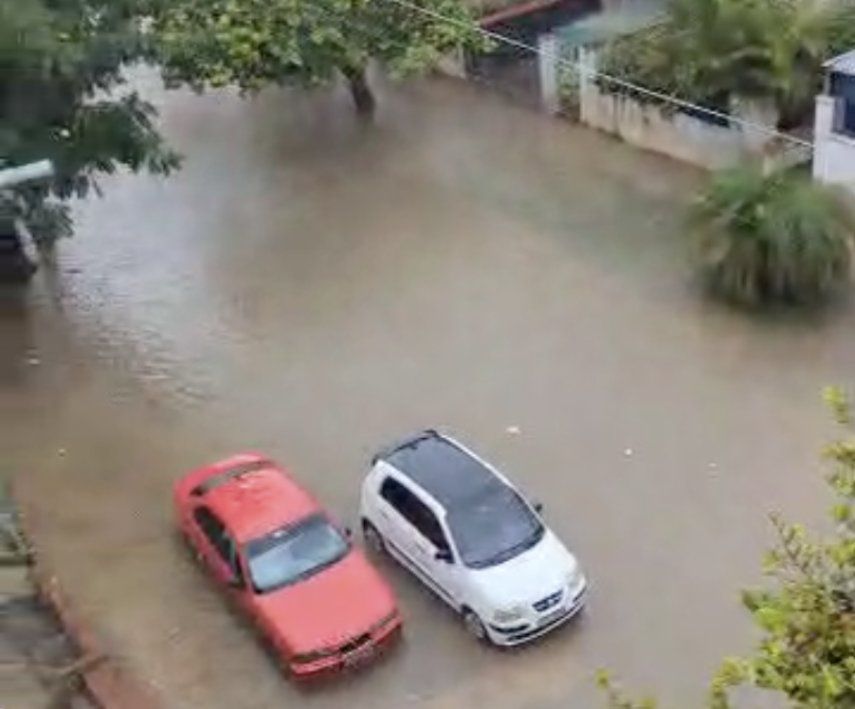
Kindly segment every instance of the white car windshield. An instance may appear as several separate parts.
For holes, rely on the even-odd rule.
[[[332,565],[346,555],[349,549],[349,544],[339,531],[322,515],[314,515],[294,525],[284,528],[247,543],[246,550],[249,573],[253,586],[258,593],[265,593],[305,579]]]
[[[539,542],[545,531],[543,525],[515,491],[506,485],[491,486],[475,499],[470,499],[448,510],[447,521],[462,561],[467,566],[473,568],[484,568],[504,562],[522,553]]]

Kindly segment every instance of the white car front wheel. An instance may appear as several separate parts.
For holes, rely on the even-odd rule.
[[[367,547],[374,553],[381,556],[386,550],[385,542],[382,536],[376,528],[367,520],[363,520],[363,538]]]

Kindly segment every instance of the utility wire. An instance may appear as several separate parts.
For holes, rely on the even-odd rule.
[[[813,143],[762,124],[757,123],[678,98],[590,68],[552,52],[547,52],[539,48],[487,29],[479,25],[443,15],[433,10],[421,6],[410,0],[382,0],[388,2],[460,28],[473,30],[485,37],[503,44],[528,51],[536,55],[553,61],[559,66],[571,69],[583,80],[595,77],[603,82],[612,84],[666,103],[707,115],[772,137],[779,138],[796,145],[813,149]]]

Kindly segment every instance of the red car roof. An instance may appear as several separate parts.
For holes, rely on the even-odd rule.
[[[322,509],[316,500],[306,491],[281,467],[272,462],[216,486],[204,495],[205,504],[224,522],[240,544],[295,522]]]

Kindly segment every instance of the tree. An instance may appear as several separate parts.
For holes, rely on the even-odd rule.
[[[810,536],[802,525],[787,523],[775,514],[771,518],[778,537],[777,546],[768,553],[763,569],[777,582],[773,588],[743,592],[743,603],[763,636],[751,657],[726,659],[711,684],[708,706],[712,709],[731,709],[730,690],[738,685],[747,685],[783,694],[790,706],[799,709],[848,709],[855,706],[855,432],[849,403],[839,390],[828,389],[824,395],[837,421],[846,431],[846,437],[826,447],[824,455],[834,466],[827,482],[837,499],[830,514],[836,533],[825,539]],[[599,682],[606,691],[610,709],[651,709],[656,705],[650,700],[638,704],[625,696],[611,681],[607,673],[600,673]]]
[[[821,85],[823,60],[855,45],[855,3],[851,0],[671,0],[662,23],[616,41],[606,52],[603,64],[605,72],[720,111],[728,112],[734,99],[760,99],[773,104],[778,111],[780,128],[800,124],[810,113],[814,97]],[[605,82],[606,90],[624,90]]]
[[[815,184],[799,174],[780,172],[765,176],[759,169],[743,167],[717,173],[693,206],[690,223],[694,228],[699,267],[714,293],[741,304],[753,305],[771,301],[794,302],[811,302],[828,295],[850,278],[852,245],[855,234],[855,217],[847,204],[828,188]]]
[[[178,157],[166,147],[155,126],[156,110],[132,91],[113,92],[124,85],[122,71],[127,65],[151,56],[143,21],[150,8],[141,0],[0,0],[0,55],[3,69],[0,78],[0,165],[11,166],[43,159],[52,159],[57,171],[56,178],[49,184],[24,189],[0,199],[0,220],[22,219],[39,242],[45,242],[71,231],[71,222],[66,207],[50,198],[82,197],[98,187],[97,174],[114,172],[119,166],[165,175],[178,166]]]
[[[456,48],[480,49],[484,44],[466,8],[457,0],[415,0],[427,13],[420,12],[407,0],[402,4],[394,0],[170,0],[162,4],[154,22],[168,84],[188,83],[197,89],[233,85],[252,91],[271,83],[296,83],[307,87],[329,83],[339,72],[347,79],[358,113],[372,114],[375,100],[366,79],[366,66],[371,58],[382,61],[394,74],[402,75],[423,70],[435,64],[444,54]]]
[[[850,0],[835,7],[827,16],[827,22],[825,30],[829,48],[827,53],[831,56],[835,56],[851,50],[855,45],[855,2]]]

